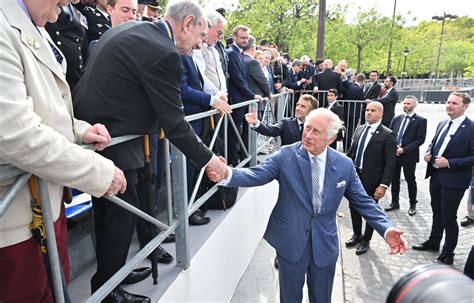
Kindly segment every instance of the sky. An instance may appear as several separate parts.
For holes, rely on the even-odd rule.
[[[407,25],[415,25],[424,20],[430,20],[432,16],[439,15],[443,15],[443,12],[460,16],[467,16],[474,18],[474,0],[397,0],[397,14],[404,16],[407,21]],[[364,11],[375,6],[376,10],[382,15],[391,17],[393,13],[394,0],[326,0],[326,5],[328,9],[338,4],[351,4],[354,9],[349,9],[349,15],[346,21],[351,22],[357,13],[357,7],[361,7]],[[238,0],[205,0],[204,2],[211,8],[223,7],[228,8],[232,5],[238,3]],[[413,17],[417,17],[417,21],[412,21]],[[411,11],[410,15],[407,14]]]

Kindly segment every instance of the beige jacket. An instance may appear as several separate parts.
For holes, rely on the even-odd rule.
[[[63,185],[79,189],[95,196],[102,196],[111,184],[115,164],[92,151],[88,151],[73,143],[81,143],[82,135],[90,125],[85,122],[74,119],[71,100],[71,94],[62,69],[57,63],[51,50],[25,13],[15,0],[1,0],[0,5],[0,164],[10,164],[49,181],[49,190],[54,220],[58,218],[60,210]],[[0,247],[9,246],[26,240],[32,237],[28,227],[32,219],[29,188],[25,187],[20,192],[0,221]],[[14,180],[0,181],[0,197],[4,194]]]

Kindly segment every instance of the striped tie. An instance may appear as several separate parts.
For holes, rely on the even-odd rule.
[[[312,157],[312,163],[311,167],[312,175],[312,201],[314,214],[318,214],[320,210],[321,203],[320,190],[320,169],[318,161],[319,159],[316,157]]]

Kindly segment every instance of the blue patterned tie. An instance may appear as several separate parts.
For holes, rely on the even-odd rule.
[[[409,120],[409,116],[406,116],[403,121],[397,136],[397,145],[400,146],[401,146],[403,134],[407,125]]]
[[[365,143],[370,127],[368,124],[363,135],[359,142],[355,161],[355,165],[357,168],[361,168],[361,162],[363,154]]]
[[[52,50],[56,60],[58,63],[58,64],[62,65],[61,64],[64,58],[63,57],[60,53],[52,43],[48,41],[49,44]]]
[[[318,161],[319,159],[316,157],[312,157],[311,161],[312,163],[311,167],[312,177],[312,201],[314,214],[315,214],[319,213],[319,209],[321,205],[320,188],[320,169]]]
[[[435,159],[439,152],[447,134],[448,134],[450,128],[452,124],[452,121],[450,121],[447,128],[446,129],[436,141],[436,142],[433,149],[432,148],[431,157],[432,155],[431,161],[432,165],[435,161]]]

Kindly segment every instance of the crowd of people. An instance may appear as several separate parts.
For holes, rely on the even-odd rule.
[[[147,224],[140,224],[135,216],[103,197],[116,195],[132,205],[143,209],[143,169],[145,161],[143,137],[104,149],[112,137],[134,134],[149,135],[154,174],[158,179],[164,170],[157,164],[161,152],[160,141],[164,136],[187,156],[188,195],[190,195],[198,169],[205,167],[210,180],[229,186],[253,186],[278,179],[281,187],[279,199],[270,219],[265,238],[276,248],[280,271],[280,294],[283,302],[300,301],[304,275],[308,274],[311,301],[330,301],[338,248],[334,214],[343,196],[349,197],[354,234],[346,243],[347,248],[358,244],[356,254],[366,253],[374,229],[385,238],[393,253],[402,253],[408,248],[402,233],[376,203],[392,183],[392,202],[387,211],[399,209],[400,172],[403,167],[410,195],[410,216],[416,213],[416,182],[414,176],[420,146],[426,139],[426,119],[416,114],[417,97],[409,96],[403,102],[404,115],[394,117],[398,96],[395,77],[388,76],[381,87],[378,70],[371,71],[367,82],[364,73],[356,74],[343,59],[334,67],[331,59],[310,60],[306,55],[294,60],[262,40],[259,46],[246,25],[237,25],[226,40],[224,33],[227,22],[224,9],[205,11],[194,1],[173,1],[164,14],[155,0],[8,0],[0,3],[0,39],[2,67],[0,77],[2,119],[0,123],[0,163],[13,165],[48,181],[60,258],[66,282],[69,276],[63,196],[64,187],[75,188],[93,195],[94,224],[96,240],[97,269],[91,281],[91,289],[94,293],[125,264],[135,227],[142,247],[151,239]],[[447,114],[452,122],[440,124],[426,157],[433,213],[433,226],[429,240],[412,248],[420,250],[438,250],[444,230],[447,237],[438,261],[452,265],[458,234],[456,212],[463,194],[470,182],[474,145],[474,124],[464,115],[471,99],[464,94],[452,93],[447,102]],[[30,204],[30,188],[25,186],[0,221],[0,301],[51,302],[52,298],[46,265],[29,227],[33,216]],[[247,124],[255,131],[270,136],[281,136],[283,145],[289,145],[261,165],[250,169],[234,169],[243,157],[240,137],[246,137]],[[297,93],[295,116],[269,126],[260,121],[258,111],[248,113],[245,107],[231,109],[231,105],[254,99],[259,101],[283,91]],[[187,122],[185,116],[207,111],[213,108],[231,116],[238,132],[228,127],[228,160],[219,157],[220,151],[207,148],[213,117]],[[151,302],[149,297],[129,293],[119,286],[108,295],[105,302]],[[126,277],[126,284],[139,282],[151,275],[149,269],[139,268]],[[190,225],[206,224],[211,220],[202,209],[189,216]],[[350,139],[345,145],[349,158],[334,150],[344,134]],[[174,258],[161,247],[157,248],[158,262],[169,263]],[[27,291],[18,292],[16,285],[24,283],[27,276],[30,282]],[[337,100],[359,100],[353,110]],[[96,152],[85,150],[76,144],[95,143]],[[4,194],[13,180],[1,183],[0,192]],[[362,236],[362,216],[369,222]],[[327,189],[328,183],[336,189]]]

